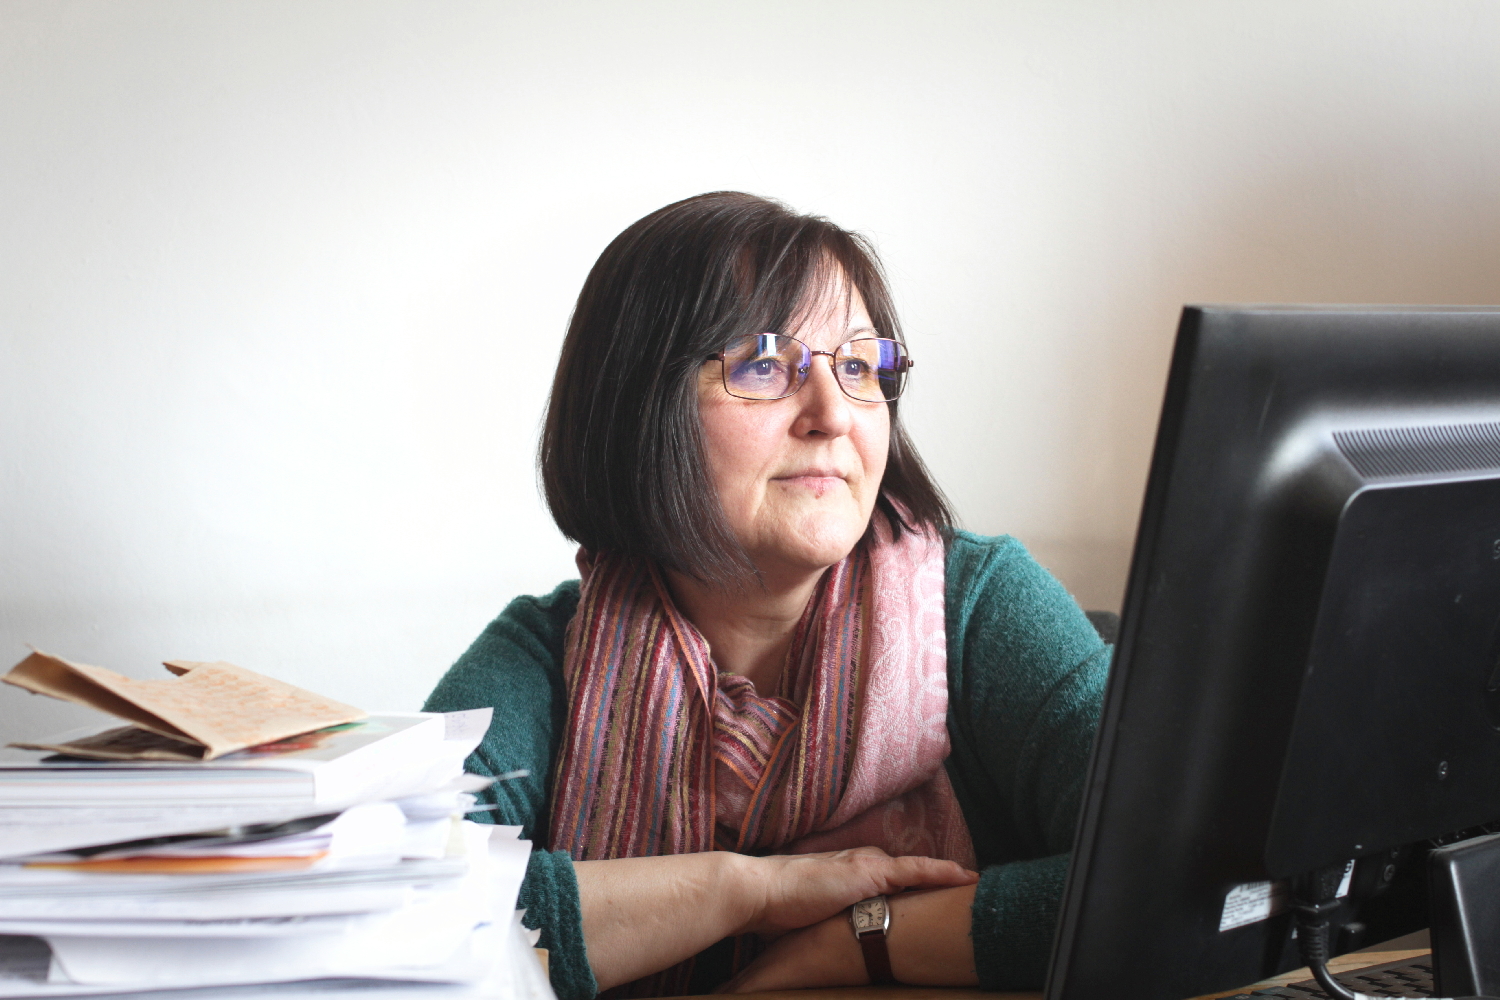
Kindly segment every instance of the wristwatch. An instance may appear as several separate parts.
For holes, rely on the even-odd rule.
[[[890,922],[890,912],[886,895],[879,895],[854,903],[850,911],[850,922],[855,936],[861,947],[867,972],[872,984],[885,985],[897,983],[891,969],[886,937]]]

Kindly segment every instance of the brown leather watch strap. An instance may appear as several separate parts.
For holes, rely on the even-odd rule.
[[[885,931],[875,931],[859,935],[858,939],[863,953],[864,961],[871,983],[877,985],[888,985],[896,983],[891,969]]]
[[[849,916],[851,927],[860,944],[867,973],[872,984],[882,985],[897,983],[891,968],[887,940],[887,932],[890,925],[889,899],[885,896],[879,895],[862,900],[851,906]]]

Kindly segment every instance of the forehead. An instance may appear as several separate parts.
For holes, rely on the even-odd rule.
[[[836,346],[856,334],[872,332],[873,325],[863,298],[857,288],[846,280],[841,269],[828,278],[813,285],[793,316],[785,333],[798,338],[813,347]]]

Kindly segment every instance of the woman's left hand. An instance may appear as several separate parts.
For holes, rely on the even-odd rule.
[[[958,888],[898,894],[889,897],[891,918],[886,940],[895,979],[908,985],[941,986],[978,985],[970,929],[974,887]],[[869,983],[861,949],[853,934],[846,911],[778,938],[749,966],[717,990],[721,993],[862,985]]]

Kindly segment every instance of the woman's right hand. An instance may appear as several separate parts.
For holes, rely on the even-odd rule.
[[[899,893],[906,889],[934,889],[974,885],[980,876],[956,863],[923,857],[891,857],[875,846],[852,849],[818,854],[753,857],[732,854],[740,870],[741,892],[752,908],[742,931],[772,937],[819,922],[867,897]]]

